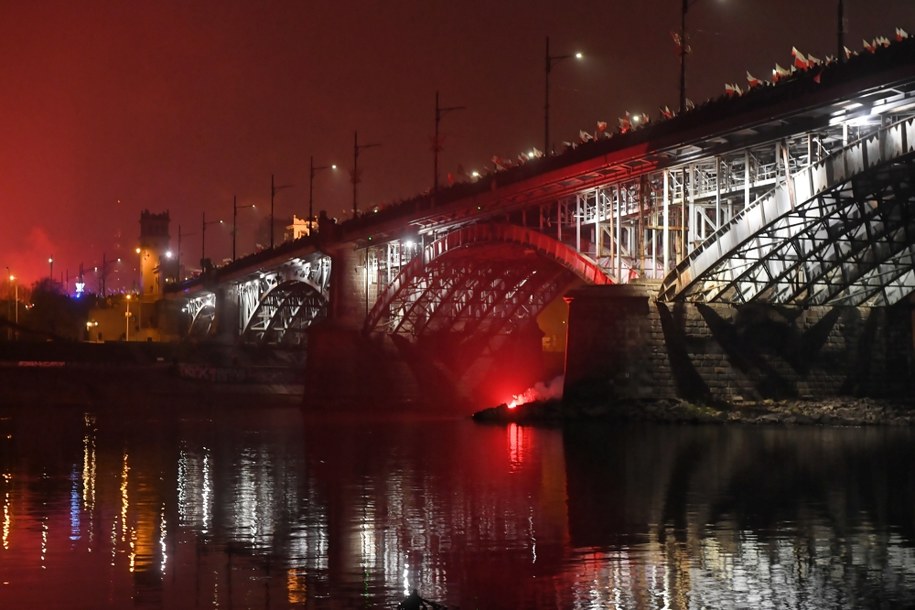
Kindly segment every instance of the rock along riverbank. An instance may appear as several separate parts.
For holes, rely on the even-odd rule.
[[[528,403],[511,409],[505,404],[475,412],[473,417],[477,422],[538,424],[557,425],[568,421],[597,420],[694,424],[802,425],[861,426],[915,426],[915,401],[897,401],[851,397],[830,397],[821,399],[762,400],[713,404],[698,404],[683,400],[630,401],[599,405],[582,405],[564,404],[558,400]]]

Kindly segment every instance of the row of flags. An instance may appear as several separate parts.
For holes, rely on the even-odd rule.
[[[776,83],[793,75],[798,71],[807,71],[821,66],[836,63],[836,57],[828,54],[824,61],[810,54],[805,54],[792,46],[792,65],[787,69],[777,63],[773,69],[771,82]],[[891,43],[890,38],[879,36],[869,41],[863,39],[863,47],[866,52],[875,53],[880,47],[889,47]],[[725,93],[730,96],[743,94],[741,88],[735,83],[725,83]],[[746,76],[748,89],[763,85],[764,81],[755,77],[747,70]],[[901,42],[909,37],[908,33],[902,28],[896,28],[895,33],[896,41]],[[847,47],[843,47],[846,58],[850,58],[858,54]]]
[[[725,93],[728,97],[739,96],[752,89],[768,84],[775,84],[800,72],[807,72],[836,62],[835,56],[828,55],[822,60],[810,54],[805,54],[793,46],[791,51],[792,61],[787,69],[778,63],[773,67],[771,80],[767,81],[757,78],[747,71],[746,76],[747,84],[745,90],[736,83],[725,83]],[[567,141],[563,143],[565,148],[572,149],[580,144],[612,137],[616,134],[608,130],[608,122],[597,120],[595,132],[580,130],[578,142]],[[518,155],[517,160],[494,155],[491,160],[494,170],[499,171],[523,164],[530,160],[543,157],[543,152],[536,149]],[[649,124],[651,120],[647,114],[627,112],[619,118],[616,133],[624,134]],[[869,41],[863,40],[864,52],[875,53],[879,48],[891,46],[891,40],[886,37],[877,37]],[[659,108],[661,119],[672,119],[677,113],[665,105]],[[895,40],[899,42],[909,38],[909,34],[901,28],[895,28]],[[674,34],[674,40],[682,52],[690,53],[688,45],[684,48],[678,35]],[[850,58],[858,54],[844,46],[845,58]],[[686,112],[696,107],[692,100],[686,99]],[[459,169],[457,179],[467,178],[462,169]],[[449,183],[453,183],[456,178],[449,175]],[[819,83],[819,72],[813,78]]]

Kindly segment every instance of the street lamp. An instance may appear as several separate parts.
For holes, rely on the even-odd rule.
[[[48,259],[49,267],[49,277],[53,283],[53,261],[54,263],[53,257],[49,257]]]
[[[204,268],[205,252],[205,235],[207,226],[213,224],[221,224],[224,222],[221,220],[215,220],[206,222],[205,211],[202,214],[202,225],[201,252],[201,267]]]
[[[237,222],[237,213],[238,209],[256,208],[256,204],[250,204],[239,206],[237,204],[237,200],[236,196],[233,196],[233,217],[232,240],[232,261],[236,261],[236,244]]]
[[[573,57],[580,60],[583,56],[581,52],[577,52],[573,55],[560,55],[556,56],[550,55],[550,40],[547,35],[545,49],[545,92],[544,115],[544,155],[550,156],[551,152],[549,130],[550,132],[549,111],[550,75],[553,64],[562,60]]]
[[[358,163],[359,151],[362,149],[380,146],[378,143],[366,144],[359,145],[358,140],[358,135],[357,131],[354,131],[354,155],[352,179],[353,187],[353,218],[355,219],[358,213],[357,198],[357,185],[360,180],[358,169]]]
[[[7,322],[10,319],[11,307],[9,299],[9,294],[12,283],[14,279],[9,266],[6,266],[7,273],[10,286],[8,289],[7,300],[8,307],[7,308]],[[8,328],[8,340],[10,340],[12,332],[10,328]]]
[[[683,113],[686,108],[686,56],[690,50],[687,44],[686,37],[686,17],[689,7],[698,0],[682,0],[681,19],[681,27],[679,40],[680,64],[680,79],[679,102],[679,112]]]
[[[439,125],[442,116],[448,112],[465,109],[465,106],[439,107],[439,91],[435,92],[435,126],[433,143],[434,163],[434,172],[433,195],[438,191],[439,178],[438,167],[439,153],[442,149],[439,133]]]
[[[180,223],[178,226],[178,240],[175,267],[176,265],[177,282],[181,282],[181,274],[180,261],[182,249],[182,236],[193,236],[195,233],[182,233],[182,229]]]
[[[130,305],[131,295],[127,293],[126,298],[125,326],[125,341],[129,341],[129,337],[130,319],[131,315],[130,310]]]
[[[19,322],[18,309],[18,283],[15,283],[16,278],[12,273],[9,277],[10,281],[14,283],[14,321],[17,326]],[[15,332],[18,340],[18,327]]]
[[[290,188],[295,185],[289,184],[276,186],[274,182],[274,175],[271,173],[271,192],[270,225],[270,248],[274,249],[274,231],[275,227],[274,214],[274,200],[276,192],[283,189]]]
[[[332,164],[328,166],[315,166],[313,155],[310,159],[309,186],[309,205],[308,218],[309,236],[311,233],[311,227],[314,220],[313,207],[313,184],[315,175],[317,171],[328,169],[336,170],[337,168],[336,164]]]

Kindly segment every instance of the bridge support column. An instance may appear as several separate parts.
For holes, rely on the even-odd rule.
[[[664,348],[663,334],[657,316],[652,314],[653,304],[650,297],[658,289],[655,284],[632,284],[588,286],[571,291],[566,297],[569,308],[564,398],[567,403],[588,403],[605,405],[620,400],[651,398],[666,398],[675,394]]]
[[[233,344],[238,336],[238,306],[235,288],[231,286],[229,287],[222,286],[216,289],[215,294],[216,303],[215,307],[216,315],[216,338],[218,342],[228,344]]]
[[[336,327],[354,330],[361,330],[365,321],[367,309],[372,305],[366,302],[366,273],[364,257],[365,251],[354,249],[351,243],[330,252],[331,260],[331,292],[328,315],[329,321]]]

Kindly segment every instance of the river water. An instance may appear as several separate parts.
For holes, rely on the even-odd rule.
[[[394,608],[410,589],[451,609],[584,608],[805,608],[897,607],[915,604],[915,440],[910,429],[584,425],[565,429],[477,424],[467,419],[359,416],[318,419],[293,408],[224,409],[170,405],[137,413],[127,405],[116,409],[0,408],[0,519],[0,608]]]

